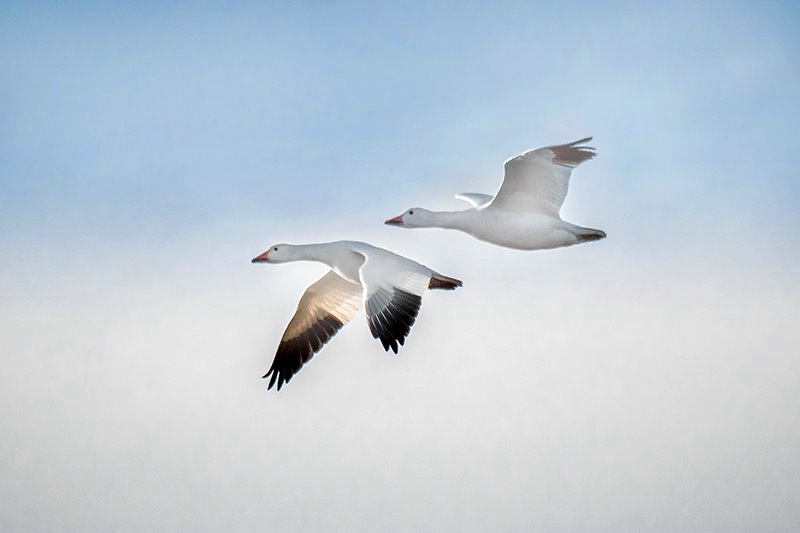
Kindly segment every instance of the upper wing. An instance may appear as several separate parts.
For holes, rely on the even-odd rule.
[[[557,216],[567,194],[572,169],[595,156],[594,148],[580,145],[590,141],[592,136],[572,143],[541,148],[529,151],[508,160],[504,164],[504,180],[498,192],[489,207],[510,211],[535,212]]]
[[[420,310],[422,296],[428,287],[433,271],[413,261],[384,250],[378,249],[365,254],[366,260],[360,269],[360,274],[364,291],[364,298],[368,324],[374,338],[379,338],[386,352],[391,349],[397,354],[398,344],[402,346]]]
[[[360,307],[362,292],[361,286],[346,280],[331,270],[307,288],[298,305],[297,309],[282,338],[271,367],[263,377],[271,377],[268,387],[269,390],[277,382],[277,391],[294,376],[311,357],[353,317]]]
[[[477,208],[489,203],[493,198],[491,195],[489,195],[478,193],[460,193],[455,195],[455,198],[465,201]]]

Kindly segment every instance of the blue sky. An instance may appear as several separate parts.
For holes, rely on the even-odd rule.
[[[90,232],[93,239],[109,240],[192,231],[195,227],[243,217],[360,215],[368,204],[384,215],[426,200],[431,207],[444,206],[450,194],[466,188],[492,192],[499,180],[502,159],[532,147],[594,134],[606,175],[581,177],[581,202],[614,205],[616,216],[627,220],[694,221],[739,232],[755,225],[770,225],[769,238],[797,245],[798,140],[793,137],[798,121],[797,9],[789,4],[667,3],[652,7],[615,2],[601,6],[514,4],[297,4],[292,7],[242,3],[163,7],[149,4],[32,7],[5,3],[1,19],[2,115],[0,175],[4,208],[0,222],[14,234],[67,238],[71,229]]]
[[[793,531],[800,518],[800,407],[798,403],[800,164],[800,11],[790,2],[328,3],[81,3],[70,6],[4,2],[0,9],[0,440],[0,530],[120,530],[531,531]],[[279,395],[267,394],[261,378],[304,287],[326,270],[319,265],[252,266],[249,260],[271,243],[343,239],[363,239],[396,250],[466,283],[459,292],[427,295],[420,318],[399,357],[385,356],[357,317]],[[593,134],[599,157],[576,170],[562,214],[567,220],[607,231],[608,240],[564,249],[528,253],[495,248],[453,231],[400,231],[381,222],[411,206],[456,210],[455,192],[495,192],[503,160],[530,148],[578,139]]]

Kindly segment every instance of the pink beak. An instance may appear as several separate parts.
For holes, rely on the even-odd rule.
[[[268,255],[268,254],[270,250],[267,250],[261,254],[251,260],[252,263],[258,263],[269,262]]]
[[[393,225],[400,226],[404,225],[403,219],[403,215],[402,214],[395,217],[389,219],[385,221],[386,226],[387,225]]]

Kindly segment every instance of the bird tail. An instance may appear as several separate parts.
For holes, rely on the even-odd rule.
[[[434,273],[430,279],[428,288],[432,289],[453,290],[463,285],[462,281],[436,273]]]
[[[578,242],[589,242],[599,240],[606,238],[606,234],[604,231],[596,229],[578,227],[575,234],[577,238]]]

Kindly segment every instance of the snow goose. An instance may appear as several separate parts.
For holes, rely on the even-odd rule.
[[[270,377],[268,389],[277,383],[277,391],[294,376],[359,310],[363,300],[369,328],[374,338],[380,339],[385,350],[398,351],[398,346],[403,344],[419,312],[422,296],[426,289],[440,289],[451,290],[463,285],[461,281],[440,274],[423,265],[391,252],[365,243],[352,241],[340,241],[328,243],[301,245],[277,244],[253,259],[252,263],[281,263],[297,261],[316,261],[328,265],[331,270],[307,288],[282,338],[270,369],[263,377]]]
[[[549,249],[602,239],[607,236],[603,231],[579,226],[563,221],[558,213],[568,192],[569,180],[573,169],[596,155],[593,147],[583,145],[593,139],[589,137],[572,143],[530,150],[504,162],[504,181],[495,196],[475,193],[461,193],[455,197],[470,203],[473,207],[467,210],[447,212],[436,212],[417,207],[406,210],[403,214],[385,221],[385,224],[408,228],[442,228],[460,230],[480,240],[510,248],[524,250]]]

